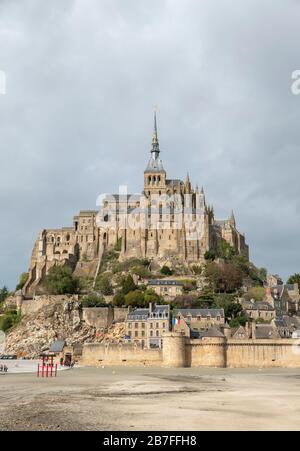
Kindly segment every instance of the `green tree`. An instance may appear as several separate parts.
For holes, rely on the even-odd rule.
[[[168,276],[173,274],[173,271],[167,266],[165,265],[160,269],[160,273],[164,275]]]
[[[133,268],[132,267],[131,272],[134,274],[142,278],[148,278],[152,277],[152,273],[144,266],[137,266]]]
[[[10,329],[15,326],[20,322],[21,318],[21,314],[19,313],[15,310],[6,310],[6,312],[0,318],[0,330],[6,332]]]
[[[115,295],[113,299],[113,305],[117,307],[122,307],[125,303],[125,297],[122,291],[118,291]]]
[[[247,321],[249,320],[247,316],[238,316],[232,319],[231,319],[229,323],[230,327],[235,328],[239,327],[240,326],[245,326]]]
[[[19,282],[16,287],[16,291],[21,290],[24,286],[27,281],[29,274],[25,272],[21,274],[19,278]]]
[[[5,286],[4,285],[2,289],[0,289],[0,303],[4,302],[7,297],[8,297],[9,293],[9,291],[7,287]]]
[[[218,242],[217,249],[217,256],[220,258],[227,260],[231,260],[232,258],[235,254],[235,252],[233,248],[228,242],[223,239],[222,239]]]
[[[91,293],[85,296],[84,296],[81,302],[83,307],[106,307],[109,305],[105,303],[103,296],[101,296],[96,293]]]
[[[111,278],[110,274],[101,274],[97,279],[96,285],[96,289],[100,290],[103,295],[112,295],[113,293],[113,288],[111,282]]]
[[[121,281],[121,286],[123,294],[125,295],[132,291],[135,291],[137,287],[136,286],[134,282],[133,277],[130,275],[126,276],[128,277],[123,278],[122,283]]]
[[[225,307],[224,311],[226,319],[232,319],[237,317],[240,316],[241,312],[242,312],[242,308],[241,304],[235,303],[231,303]]]
[[[46,289],[49,294],[57,295],[68,294],[73,294],[78,292],[79,288],[79,279],[72,276],[72,272],[69,267],[55,266],[50,269],[48,274],[43,281],[43,285]]]
[[[125,295],[125,303],[127,306],[138,307],[143,307],[145,304],[144,298],[144,294],[143,292],[139,290],[135,290],[135,291],[130,292]]]
[[[206,251],[204,255],[204,259],[208,261],[214,261],[216,257],[216,255],[214,251],[209,250],[207,251]]]
[[[290,276],[287,281],[288,284],[298,284],[299,288],[300,286],[300,273],[295,273],[295,274]]]
[[[159,295],[152,289],[147,289],[144,294],[144,300],[146,305],[148,305],[150,302],[155,303],[160,303],[161,301],[161,299]]]

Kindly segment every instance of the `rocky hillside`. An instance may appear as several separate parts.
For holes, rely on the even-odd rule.
[[[46,306],[34,313],[26,315],[22,318],[19,324],[7,335],[5,353],[14,353],[20,356],[33,357],[44,351],[49,349],[49,345],[54,341],[58,339],[64,339],[68,345],[90,341],[98,341],[96,336],[97,332],[95,328],[87,325],[82,319],[82,314],[81,303],[71,300],[63,302],[53,302],[53,304]]]

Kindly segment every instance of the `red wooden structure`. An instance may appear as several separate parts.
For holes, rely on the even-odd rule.
[[[38,363],[37,373],[37,377],[56,377],[57,375],[57,364],[54,364],[53,360],[55,356],[41,355],[42,363]]]

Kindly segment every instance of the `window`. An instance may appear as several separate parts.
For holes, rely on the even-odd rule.
[[[156,327],[158,330],[159,326],[159,323],[156,323]]]
[[[156,330],[156,337],[159,337],[159,330]]]
[[[145,329],[145,323],[143,321],[142,326],[142,328]]]
[[[135,331],[135,337],[138,337],[138,331]]]
[[[145,335],[145,331],[143,329],[141,334],[143,338]]]
[[[163,322],[162,326],[165,330],[165,322]]]
[[[153,337],[153,330],[151,330],[150,333],[150,337]]]
[[[132,323],[130,321],[128,324],[128,328],[131,329],[132,327]]]
[[[138,329],[138,323],[136,321],[135,325],[135,329]]]
[[[128,335],[131,339],[131,331],[128,331]]]

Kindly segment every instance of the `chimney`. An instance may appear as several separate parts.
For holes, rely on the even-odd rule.
[[[248,339],[250,335],[249,330],[249,322],[246,322],[245,327],[246,335]]]
[[[253,320],[251,325],[252,327],[252,339],[256,339],[256,322],[254,321]]]
[[[151,301],[149,304],[149,313],[151,314],[153,310],[153,305]]]

